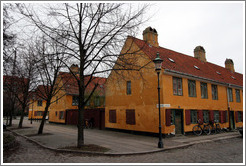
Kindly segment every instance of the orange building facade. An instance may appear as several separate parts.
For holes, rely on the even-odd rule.
[[[225,63],[225,68],[208,62],[207,63],[205,49],[201,46],[194,48],[194,57],[183,54],[158,46],[158,35],[156,30],[148,26],[143,33],[143,40],[132,37],[128,37],[122,50],[122,54],[128,51],[133,53],[139,66],[146,66],[138,71],[122,71],[123,79],[118,78],[116,73],[113,70],[107,81],[105,116],[105,127],[110,128],[156,133],[159,133],[159,114],[157,106],[158,102],[157,79],[157,75],[152,60],[155,58],[158,51],[161,59],[163,59],[162,70],[160,74],[160,88],[162,133],[167,134],[184,134],[187,132],[191,132],[193,127],[197,124],[198,119],[205,123],[212,121],[219,123],[222,128],[233,129],[243,126],[243,75],[234,71],[234,65],[232,60],[227,59]]]

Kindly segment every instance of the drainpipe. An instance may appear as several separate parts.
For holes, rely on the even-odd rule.
[[[227,85],[227,100],[228,114],[229,127],[232,131],[231,125],[232,121],[231,123],[230,112],[230,108],[229,97],[229,93],[228,88],[232,85],[228,84]]]

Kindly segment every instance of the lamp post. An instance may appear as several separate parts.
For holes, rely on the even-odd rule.
[[[163,60],[159,57],[159,52],[157,52],[156,57],[153,61],[155,64],[155,71],[157,72],[158,80],[158,100],[159,116],[159,137],[158,148],[163,148],[162,135],[161,119],[160,103],[160,92],[159,77],[160,73]]]

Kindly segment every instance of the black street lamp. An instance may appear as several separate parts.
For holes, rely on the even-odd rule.
[[[159,137],[158,148],[163,148],[162,135],[161,119],[160,103],[160,90],[159,79],[159,75],[160,73],[163,60],[159,57],[159,53],[158,51],[156,55],[158,56],[152,61],[155,63],[155,69],[157,73],[158,77],[158,100],[159,116]]]

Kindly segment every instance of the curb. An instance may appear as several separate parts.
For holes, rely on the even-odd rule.
[[[76,153],[88,155],[92,155],[107,156],[119,156],[136,155],[141,155],[154,153],[167,151],[176,149],[180,149],[184,148],[197,144],[211,142],[234,138],[241,137],[240,135],[227,136],[227,137],[216,138],[209,140],[205,140],[197,141],[190,143],[185,144],[161,149],[155,150],[145,151],[139,152],[135,152],[117,153],[97,152],[86,151],[82,151],[65,149],[58,149],[49,147],[44,145],[39,142],[24,135],[22,135],[14,131],[6,129],[14,134],[20,136],[31,142],[32,142],[43,148],[48,149],[52,151],[64,153]]]

